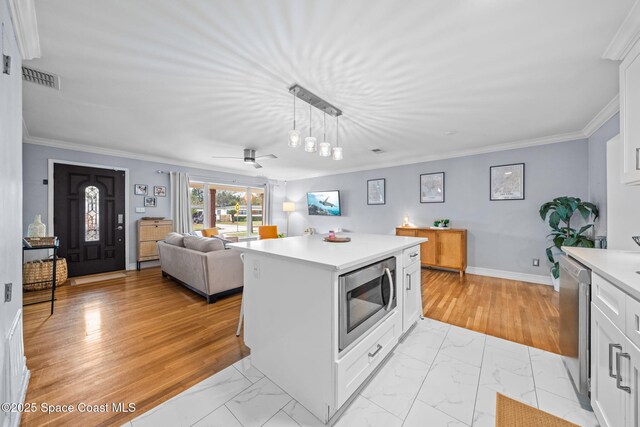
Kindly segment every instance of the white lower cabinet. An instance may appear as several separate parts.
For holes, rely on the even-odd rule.
[[[416,246],[405,250],[404,254],[402,290],[403,289],[402,307],[403,319],[403,332],[406,332],[418,319],[422,314],[421,274],[420,255],[420,247]]]
[[[592,303],[591,318],[591,403],[595,414],[603,427],[640,427],[640,394],[638,389],[640,385],[640,350],[625,335],[596,305]]]

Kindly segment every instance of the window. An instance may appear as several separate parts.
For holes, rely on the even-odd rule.
[[[263,210],[264,189],[257,188],[231,186],[191,181],[190,185],[191,195],[192,223],[193,230],[199,230],[216,227],[226,235],[244,238],[258,235],[258,226],[263,224],[264,208]]]
[[[94,186],[88,186],[85,190],[85,242],[100,241],[99,218],[99,189]]]

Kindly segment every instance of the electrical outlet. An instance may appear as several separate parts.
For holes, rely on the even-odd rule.
[[[12,298],[12,283],[5,283],[5,297],[4,302],[10,302]]]
[[[535,267],[539,267],[540,265],[540,260],[535,258],[534,258],[532,262],[532,265]]]

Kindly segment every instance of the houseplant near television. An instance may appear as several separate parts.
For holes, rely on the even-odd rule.
[[[542,220],[546,220],[548,215],[548,223],[551,228],[551,232],[547,237],[551,238],[553,244],[545,250],[549,260],[552,264],[551,269],[551,273],[555,289],[559,276],[559,263],[555,258],[561,254],[561,247],[564,246],[594,248],[594,240],[585,233],[593,227],[595,223],[588,223],[582,226],[578,229],[571,227],[572,218],[577,212],[584,221],[589,221],[590,217],[594,221],[598,218],[599,212],[597,207],[592,203],[583,201],[579,198],[562,196],[545,203],[540,207],[539,213]]]

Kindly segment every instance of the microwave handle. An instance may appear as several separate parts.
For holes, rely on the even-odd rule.
[[[385,272],[389,280],[390,291],[390,295],[388,304],[386,308],[386,311],[390,311],[391,307],[394,297],[394,285],[391,273],[389,268],[385,268]]]

